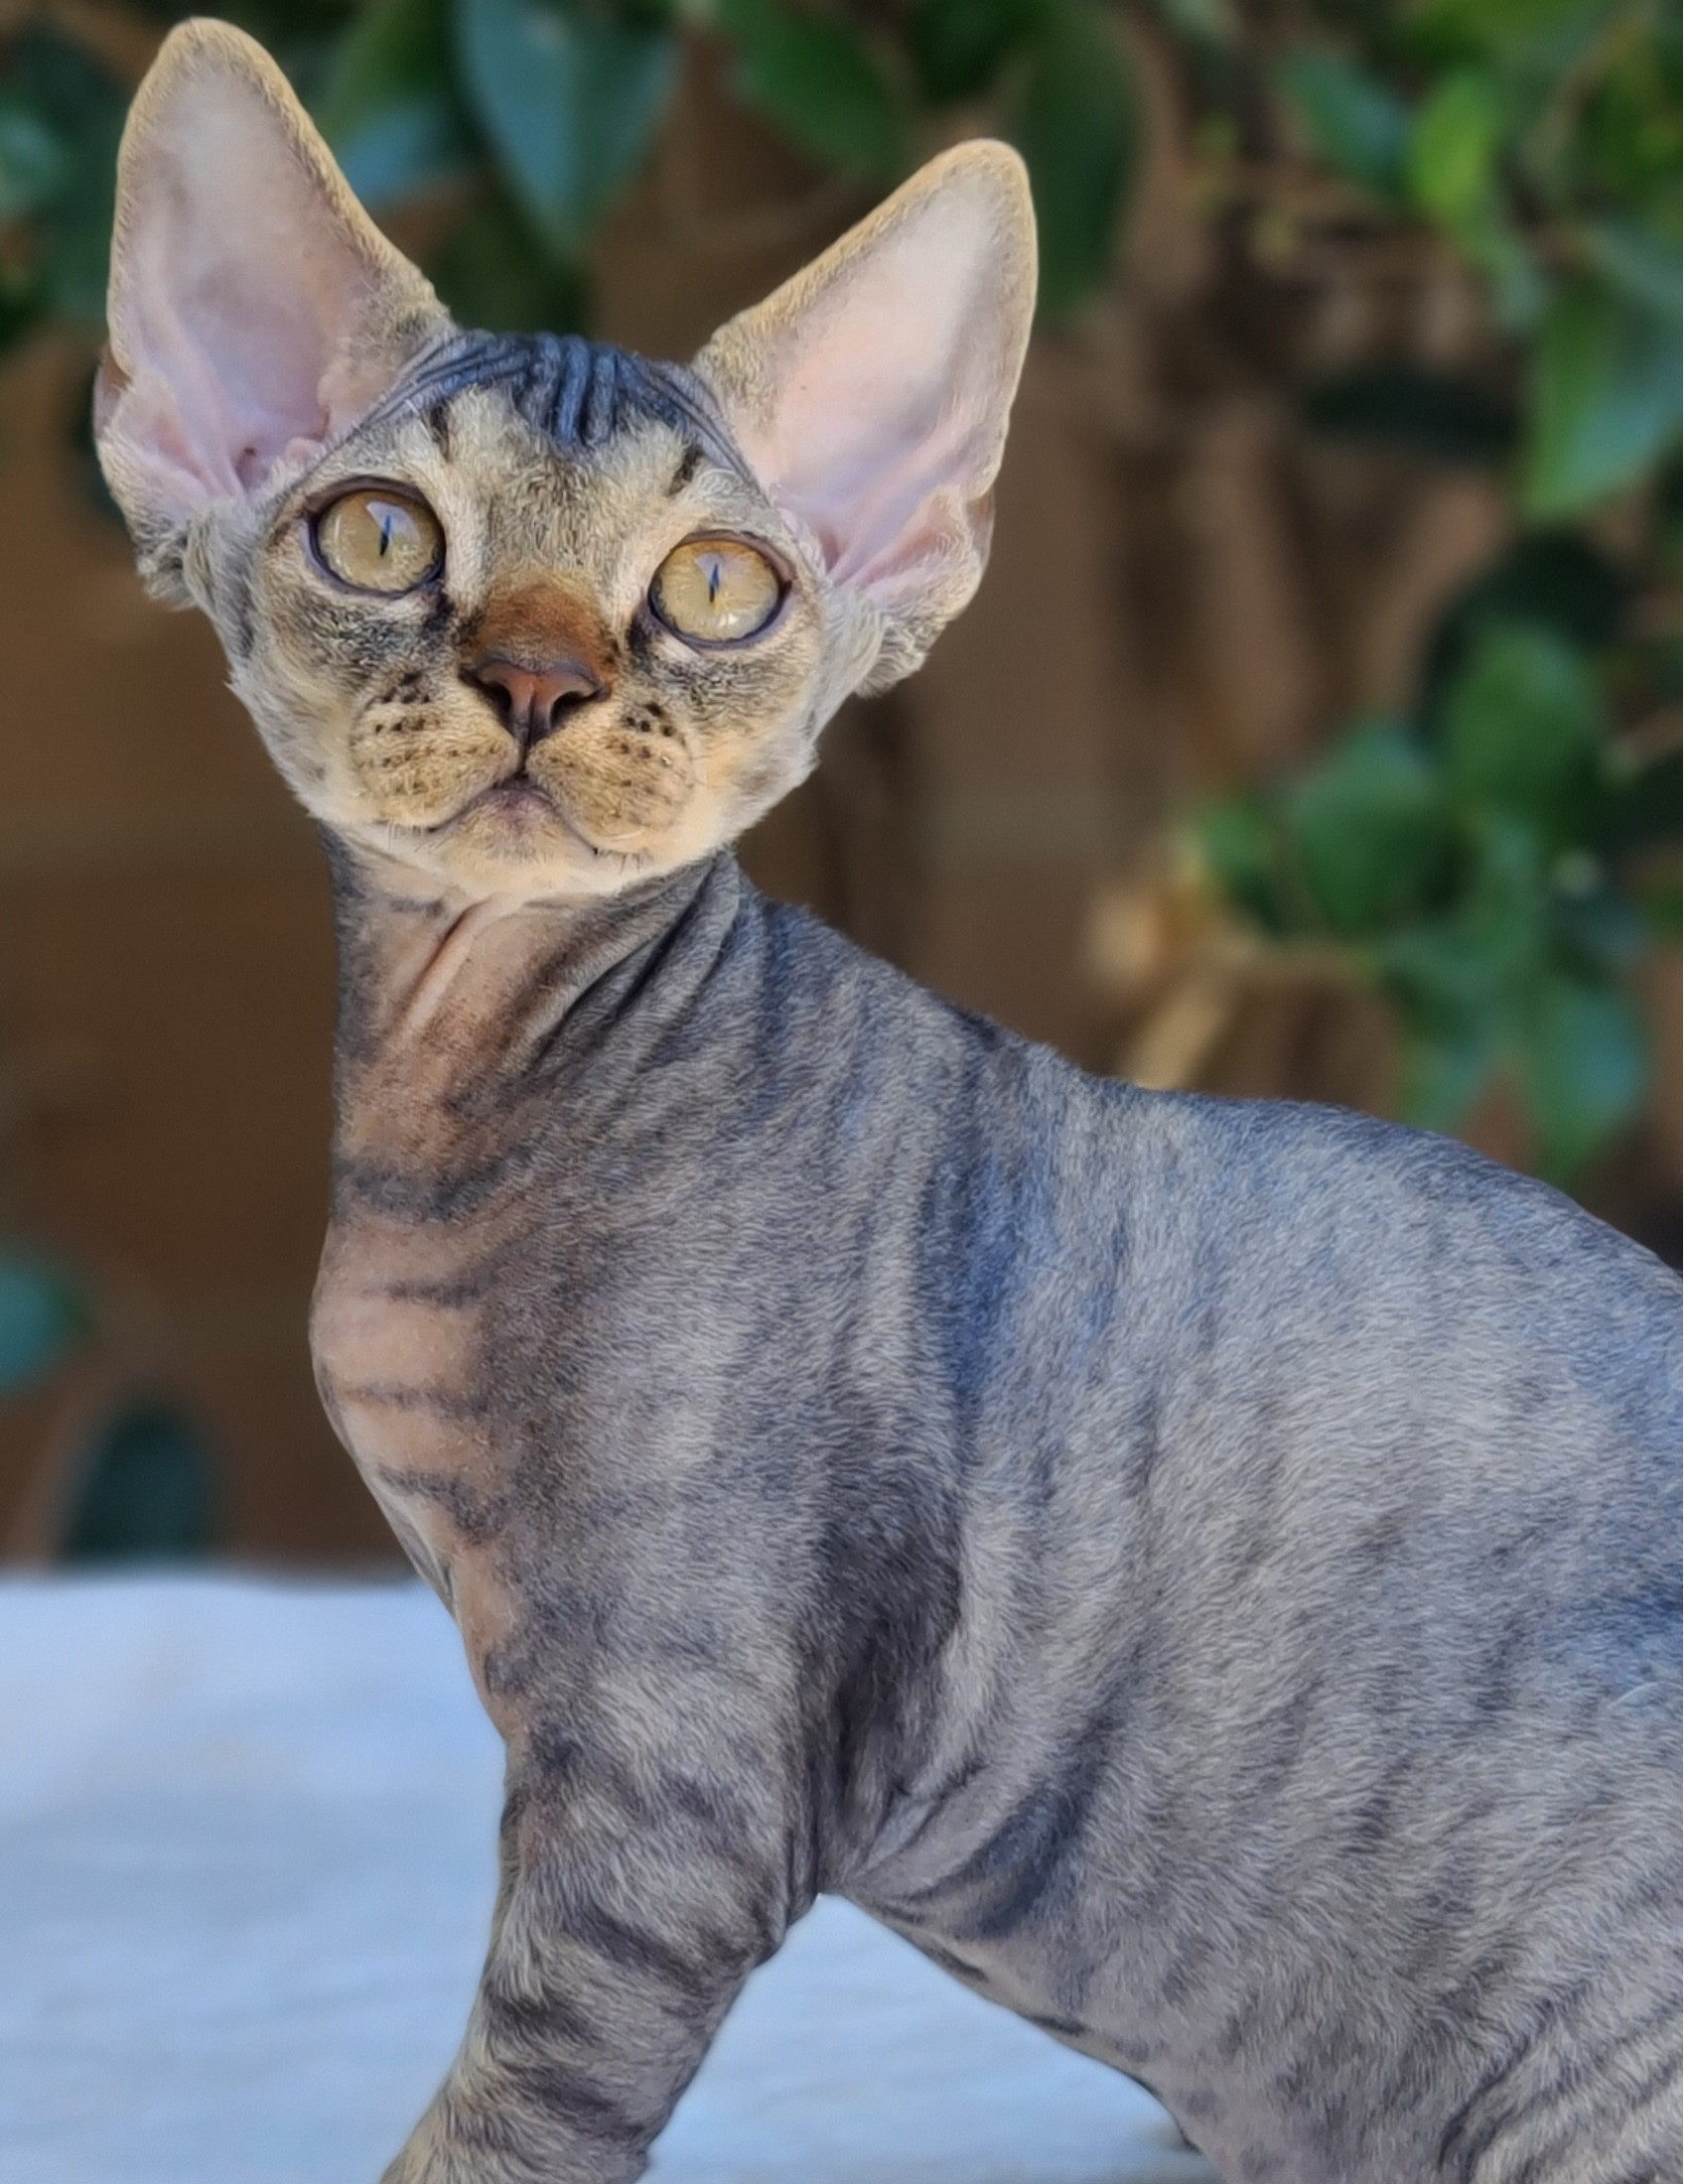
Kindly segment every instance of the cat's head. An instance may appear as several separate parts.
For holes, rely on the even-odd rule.
[[[120,157],[106,358],[95,403],[100,459],[155,591],[203,607],[223,638],[236,690],[305,806],[339,835],[479,895],[597,895],[690,862],[732,839],[808,771],[820,728],[844,697],[906,675],[978,586],[988,541],[990,497],[1028,334],[1035,283],[1034,232],[1021,163],[999,144],[968,144],[931,163],[827,254],[715,336],[688,370],[573,340],[465,334],[358,205],[274,64],[240,32],[206,21],[174,31],[135,100]]]

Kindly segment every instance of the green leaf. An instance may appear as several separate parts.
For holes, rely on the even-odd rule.
[[[1618,766],[1605,817],[1603,846],[1614,855],[1638,852],[1681,840],[1684,780],[1682,751],[1679,748],[1641,763]]]
[[[1429,1030],[1466,1026],[1471,1023],[1494,1018],[1507,988],[1539,950],[1531,921],[1505,906],[1497,912],[1478,904],[1466,906],[1457,916],[1406,926],[1383,936],[1372,952],[1382,982],[1402,1001],[1413,1021]]]
[[[1393,725],[1370,725],[1350,736],[1293,789],[1286,810],[1306,887],[1322,918],[1337,934],[1353,938],[1401,917],[1414,906],[1446,858],[1448,835],[1439,786],[1429,754],[1408,735]]]
[[[503,196],[492,196],[465,218],[430,256],[426,268],[442,300],[460,324],[501,332],[583,332],[590,325],[589,294],[579,267],[548,254],[517,210]]]
[[[1157,0],[1158,11],[1171,30],[1178,36],[1207,47],[1227,47],[1236,42],[1241,27],[1233,0]]]
[[[1447,694],[1439,721],[1456,794],[1468,804],[1558,817],[1568,795],[1586,785],[1601,738],[1603,713],[1600,691],[1584,656],[1552,630],[1537,624],[1498,622],[1476,643]]]
[[[1618,36],[1608,35],[1592,68],[1585,69],[1586,88],[1575,109],[1574,155],[1596,188],[1588,194],[1598,202],[1637,209],[1650,205],[1659,226],[1680,229],[1682,149],[1682,54],[1680,9],[1655,2],[1650,8],[1636,8]]]
[[[50,310],[48,299],[39,281],[21,273],[0,273],[0,354],[14,347],[40,325]]]
[[[455,0],[455,25],[463,77],[474,111],[515,195],[552,251],[561,258],[577,254],[645,159],[676,82],[679,55],[676,37],[665,23],[605,7],[569,6],[565,0]]]
[[[1336,53],[1316,48],[1289,55],[1280,65],[1276,76],[1316,155],[1346,179],[1379,196],[1392,199],[1401,192],[1410,127],[1409,111],[1388,87]]]
[[[990,86],[1013,52],[1039,19],[1039,0],[920,0],[910,18],[907,32],[911,54],[923,96],[939,104],[977,96]]]
[[[1645,920],[1636,904],[1608,887],[1597,861],[1581,851],[1564,858],[1556,872],[1551,923],[1555,948],[1568,965],[1594,976],[1608,976],[1627,969],[1642,952],[1647,936]],[[1577,886],[1566,885],[1566,867],[1589,869],[1572,871]]]
[[[1649,938],[1666,947],[1680,949],[1683,943],[1683,887],[1680,875],[1672,875],[1649,882],[1641,890],[1639,898],[1640,914]]]
[[[1515,896],[1468,900],[1455,914],[1387,932],[1372,951],[1379,980],[1401,1010],[1404,1032],[1400,1100],[1403,1117],[1420,1127],[1445,1131],[1456,1128],[1481,1094],[1501,1059],[1511,998],[1543,960],[1544,926],[1530,901]]]
[[[36,214],[60,193],[68,178],[68,156],[66,144],[38,110],[17,96],[0,93],[0,219],[9,220]]]
[[[1611,15],[1607,0],[1421,0],[1405,27],[1412,49],[1432,62],[1479,52],[1514,61],[1548,52],[1566,61],[1579,45]]]
[[[1498,1026],[1492,1015],[1477,1012],[1465,1014],[1407,1016],[1397,1101],[1402,1118],[1416,1127],[1445,1133],[1455,1130],[1478,1100],[1498,1064],[1500,1049]]]
[[[95,1562],[181,1560],[205,1555],[214,1543],[218,1495],[215,1465],[206,1442],[190,1421],[158,1404],[146,1404],[122,1412],[105,1425],[86,1450],[64,1523],[59,1549],[66,1560]]]
[[[1302,412],[1312,429],[1327,436],[1402,447],[1432,459],[1457,464],[1490,464],[1506,456],[1515,441],[1516,419],[1511,407],[1476,381],[1404,365],[1377,365],[1360,368],[1313,387],[1302,399]]]
[[[1407,155],[1408,184],[1413,202],[1439,223],[1459,233],[1477,220],[1493,198],[1498,157],[1506,126],[1506,104],[1498,82],[1483,70],[1465,70],[1443,80],[1414,117]]]
[[[1191,822],[1196,853],[1225,895],[1269,931],[1281,932],[1286,926],[1282,896],[1282,855],[1278,829],[1256,798],[1233,798],[1196,811]]]
[[[1682,307],[1682,253],[1680,239],[1669,241],[1634,220],[1608,218],[1588,221],[1578,233],[1590,264],[1612,287],[1642,308],[1653,312],[1668,326],[1679,330]]]
[[[797,12],[783,0],[717,0],[716,19],[739,57],[733,80],[736,91],[801,149],[819,162],[873,180],[885,180],[904,164],[906,129],[901,100],[872,44],[844,17]]]
[[[27,28],[7,51],[5,92],[59,140],[64,162],[59,184],[38,205],[37,286],[42,303],[62,315],[95,325],[104,315],[116,152],[128,103],[127,87],[88,49],[52,25],[41,23]]]
[[[1624,572],[1587,539],[1571,531],[1527,533],[1449,607],[1430,643],[1424,679],[1428,710],[1435,711],[1450,678],[1496,620],[1544,622],[1574,644],[1590,650],[1608,646],[1618,636],[1630,591]]]
[[[1106,280],[1112,266],[1116,235],[1138,150],[1137,107],[1123,50],[1106,17],[1075,0],[1049,8],[1020,65],[1005,115],[1005,132],[1026,159],[1039,229],[1041,309],[1055,319],[1072,311]]]
[[[1534,356],[1523,491],[1526,511],[1537,519],[1562,517],[1582,510],[1637,480],[1670,451],[1680,434],[1682,380],[1679,331],[1656,314],[1595,279],[1585,277],[1565,281],[1554,298]]]
[[[85,1327],[85,1312],[79,1290],[65,1270],[46,1260],[11,1251],[0,1253],[0,1397],[18,1394],[51,1373],[72,1348]]]
[[[457,97],[447,0],[376,0],[359,14],[338,46],[315,115],[356,195],[377,209],[453,175],[474,160],[474,140]]]
[[[110,234],[114,208],[115,162],[122,131],[122,112],[114,108],[102,116],[90,115],[72,154],[72,186],[54,210],[52,236],[43,268],[47,291],[55,311],[92,327],[103,321],[107,298]]]
[[[1526,1105],[1540,1135],[1540,1165],[1555,1180],[1567,1180],[1638,1114],[1644,1099],[1648,1073],[1647,1042],[1638,1010],[1622,989],[1556,974],[1544,979],[1518,1012],[1516,1032]]]

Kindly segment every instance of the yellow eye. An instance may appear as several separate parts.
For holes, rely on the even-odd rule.
[[[373,486],[348,492],[320,512],[313,527],[317,551],[328,568],[343,581],[361,590],[392,595],[410,592],[433,576],[442,564],[444,541],[441,525],[423,502]]]
[[[754,635],[771,621],[780,603],[783,587],[778,573],[763,554],[742,540],[722,537],[687,540],[668,555],[650,587],[650,603],[658,617],[679,636],[696,641],[726,643]]]

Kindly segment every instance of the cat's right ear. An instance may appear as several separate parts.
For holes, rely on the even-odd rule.
[[[387,389],[406,361],[451,325],[424,276],[387,242],[354,198],[281,72],[254,41],[222,22],[192,20],[172,31],[135,97],[120,149],[108,307],[109,341],[95,391],[95,437],[104,473],[156,584],[179,589],[173,547],[196,512],[217,498],[252,494],[332,442]]]

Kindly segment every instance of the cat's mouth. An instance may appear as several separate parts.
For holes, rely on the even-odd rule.
[[[534,817],[555,820],[561,817],[554,800],[544,788],[525,773],[520,773],[478,793],[458,816],[466,816],[470,810],[489,810],[507,816],[520,823]]]
[[[477,791],[446,818],[419,830],[437,836],[483,815],[524,830],[536,827],[561,828],[575,832],[553,796],[523,768]]]
[[[507,831],[519,843],[561,833],[596,858],[613,854],[587,836],[549,789],[522,768],[477,791],[445,818],[415,830],[431,837],[445,836],[471,822],[488,821]]]

